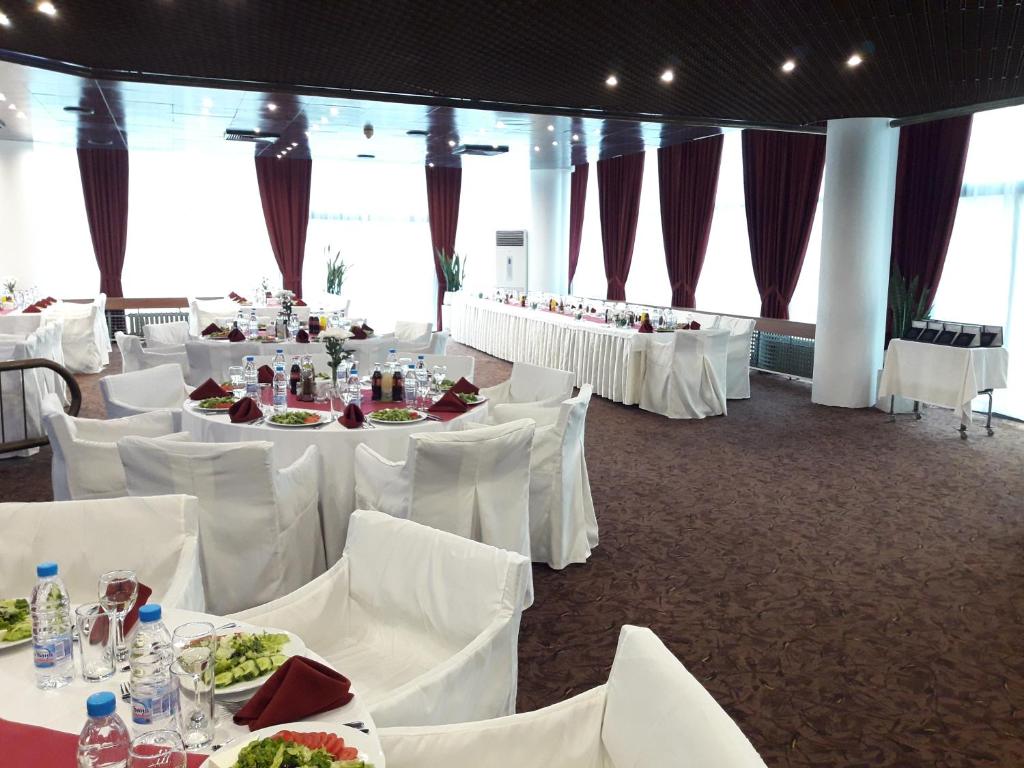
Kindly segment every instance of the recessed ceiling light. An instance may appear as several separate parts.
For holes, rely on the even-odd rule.
[[[331,116],[334,117],[338,116],[340,110],[336,107],[331,107],[329,111]]]
[[[608,76],[605,82],[607,86],[612,87],[616,87],[619,83],[617,76],[613,74]]]
[[[57,10],[52,2],[45,1],[38,3],[37,8],[38,11],[44,14],[52,17],[57,15]]]
[[[268,103],[267,105],[267,109],[272,112],[277,110],[278,106],[274,103]]]
[[[448,143],[449,147],[454,147],[456,146],[456,142],[453,140],[449,140]]]
[[[672,82],[674,79],[674,73],[671,69],[667,69],[661,74],[660,78],[663,82],[668,83]]]
[[[9,27],[11,24],[10,20],[8,16],[2,12],[0,12],[0,26]]]
[[[20,119],[25,119],[26,116],[25,116],[24,112],[18,111],[17,114],[17,118]]]
[[[848,67],[855,67],[860,65],[863,61],[862,57],[858,53],[853,53],[846,62]]]
[[[0,101],[6,101],[6,96],[2,93],[0,93]]]
[[[14,103],[10,103],[8,108],[10,109],[8,110],[16,110],[16,106]]]
[[[257,127],[253,129],[254,131],[254,133],[259,134],[261,131],[262,130],[258,127]]]
[[[572,136],[572,140],[575,141],[579,141],[579,135],[577,134],[573,134]]]
[[[204,97],[202,101],[202,106],[207,109],[213,108],[214,104],[212,99],[208,97]]]
[[[505,127],[505,123],[499,120],[500,121],[497,121],[495,127],[499,129],[501,129]]]
[[[535,145],[534,147],[534,151],[537,152],[541,151],[540,150],[540,146],[539,145]]]
[[[554,127],[552,124],[548,124],[547,126],[547,130],[550,132],[552,132],[554,131]]]
[[[429,162],[428,165],[428,167],[432,168],[434,167],[434,163],[433,162]]]
[[[556,141],[552,141],[552,146],[558,146],[558,142]]]
[[[785,61],[781,68],[781,70],[786,73],[792,72],[796,66],[796,62],[792,59]]]
[[[291,145],[293,147],[297,147],[298,145],[298,143],[296,142],[292,142]]]

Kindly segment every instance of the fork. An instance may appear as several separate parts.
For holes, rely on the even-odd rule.
[[[122,701],[128,702],[131,698],[131,694],[130,687],[128,683],[120,683],[120,692]]]

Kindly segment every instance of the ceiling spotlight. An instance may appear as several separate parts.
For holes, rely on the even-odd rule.
[[[291,147],[297,147],[298,145],[298,143],[296,142],[292,142],[291,145]]]
[[[552,124],[548,124],[547,126],[547,130],[550,132],[552,132],[554,131],[554,127]]]
[[[858,54],[854,52],[849,58],[846,63],[848,67],[856,67],[860,65],[863,61],[862,57]]]
[[[605,82],[607,86],[612,87],[616,87],[619,83],[617,76],[613,74],[608,76]]]
[[[278,107],[275,103],[268,103],[267,105],[267,109],[272,112],[276,111]]]
[[[2,93],[0,93],[0,101],[6,101],[6,96]]]
[[[454,147],[456,146],[456,142],[453,140],[449,140],[448,143],[449,147]]]
[[[331,107],[329,111],[331,116],[334,117],[338,116],[340,110],[336,107]]]
[[[207,109],[212,108],[214,104],[212,99],[208,97],[204,97],[202,101],[202,106]]]
[[[432,168],[434,167],[434,163],[433,162],[429,162],[428,165],[428,167]]]
[[[25,119],[26,116],[25,116],[24,112],[18,111],[17,114],[17,118],[20,119]]]
[[[499,129],[501,129],[505,127],[505,123],[499,120],[500,121],[497,121],[495,127]]]
[[[374,126],[370,123],[366,123],[363,128],[363,132],[366,139],[371,139],[374,134]]]
[[[552,141],[552,146],[558,146],[558,142],[556,141]]]
[[[796,64],[794,60],[790,59],[790,60],[785,61],[783,65],[781,66],[781,70],[786,73],[792,72],[795,68]]]
[[[254,130],[254,133],[259,134],[261,131],[262,130],[258,127],[256,127],[252,130]]]
[[[37,8],[38,11],[44,14],[52,17],[57,15],[57,10],[52,2],[45,1],[38,3]]]
[[[537,152],[541,151],[540,150],[539,144],[534,146],[534,151]]]
[[[579,135],[577,134],[573,134],[572,137],[572,141],[579,141]]]
[[[0,12],[0,26],[8,27],[12,24],[8,16],[2,12]]]
[[[8,110],[16,110],[16,106],[14,103],[10,103],[8,108],[10,109]]]
[[[661,74],[660,78],[663,82],[668,83],[672,82],[674,79],[674,74],[671,69],[667,69]]]

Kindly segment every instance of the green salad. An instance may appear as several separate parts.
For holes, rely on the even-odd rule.
[[[374,420],[389,422],[405,422],[418,420],[419,416],[415,411],[403,408],[389,408],[371,412],[370,417]]]
[[[479,395],[472,393],[457,393],[457,395],[463,402],[468,403],[474,403],[480,400]]]
[[[198,407],[205,409],[215,409],[224,410],[229,409],[234,403],[236,399],[232,396],[223,396],[204,399],[199,402]]]
[[[443,391],[446,391],[452,388],[456,382],[447,378],[443,379],[438,388]]]
[[[308,411],[300,410],[290,410],[283,413],[275,414],[270,417],[269,421],[276,424],[291,425],[298,425],[311,424],[320,422],[320,417],[316,414]]]
[[[18,641],[31,637],[31,619],[29,613],[29,603],[25,598],[0,600],[0,643]]]
[[[255,741],[245,746],[240,752],[233,768],[374,768],[371,764],[359,759],[336,759],[336,755],[322,747],[314,748],[277,737],[272,737]]]
[[[262,633],[258,634],[242,633],[219,636],[215,655],[215,687],[219,688],[254,679],[270,673],[280,667],[288,659],[281,651],[290,639],[287,634]]]

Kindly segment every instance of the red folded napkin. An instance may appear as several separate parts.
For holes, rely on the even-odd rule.
[[[352,334],[352,338],[359,340],[363,340],[368,338],[368,333],[359,326],[354,325],[350,327],[350,331]]]
[[[215,323],[211,323],[201,331],[201,336],[206,336],[215,333],[221,332],[222,329]]]
[[[448,390],[455,394],[479,394],[479,388],[463,377],[459,377],[461,378]]]
[[[146,604],[153,592],[151,588],[141,582],[138,582],[138,591],[136,600],[132,608],[125,617],[123,631],[126,638],[138,619],[139,608]],[[90,644],[99,644],[105,642],[109,635],[109,619],[106,615],[97,619],[90,634]]]
[[[295,341],[298,343],[309,343],[309,333],[304,329],[299,329],[295,337]]]
[[[237,328],[232,328],[227,337],[229,341],[234,342],[240,342],[246,340],[245,334],[241,330]]]
[[[468,406],[453,392],[449,390],[435,403],[427,409],[430,412],[451,412],[462,413],[468,411]]]
[[[49,306],[51,302],[45,299],[43,299],[36,302],[36,306],[43,309]]]
[[[345,409],[339,421],[342,425],[348,429],[360,428],[365,421],[365,417],[359,405],[351,402]]]
[[[269,365],[264,364],[259,367],[258,372],[258,382],[261,384],[269,384],[273,383],[274,371]]]
[[[654,331],[653,326],[647,318],[641,322],[637,332],[644,333],[653,333]]]
[[[57,302],[57,301],[54,297],[50,296],[49,296],[44,300],[51,304]]]
[[[306,306],[306,302],[305,302],[300,298],[296,298],[293,302],[294,307],[295,306]]]
[[[364,322],[361,327],[362,330],[368,335],[372,334],[375,330],[369,326]]]
[[[262,411],[258,403],[252,397],[245,397],[232,404],[228,411],[231,423],[248,423],[262,417]]]
[[[40,313],[41,309],[37,305],[33,304],[28,306],[23,309],[23,313]]]
[[[700,330],[701,326],[699,322],[695,321],[691,321],[689,324],[689,329],[694,330]]]
[[[223,397],[227,394],[221,386],[211,378],[210,378],[190,393],[189,399],[197,401],[217,397]]]
[[[352,700],[351,683],[344,676],[324,665],[305,657],[297,656],[289,659],[259,688],[253,696],[234,716],[233,721],[239,725],[247,725],[250,731],[296,721],[343,706]]]
[[[233,291],[228,294],[228,297],[234,300],[239,298],[239,295],[235,292]]]

